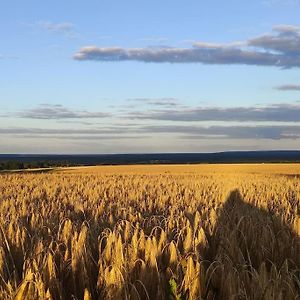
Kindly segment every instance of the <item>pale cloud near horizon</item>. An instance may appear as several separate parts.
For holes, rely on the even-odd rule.
[[[178,125],[142,125],[138,127],[124,126],[107,127],[95,129],[61,129],[14,127],[0,128],[0,136],[6,135],[26,138],[33,138],[66,139],[77,140],[110,139],[139,138],[159,136],[163,139],[168,136],[172,136],[176,138],[193,139],[199,139],[203,138],[210,139],[268,139],[272,140],[283,139],[300,139],[300,125],[247,125],[209,126],[204,126]]]
[[[180,106],[180,102],[179,99],[175,98],[128,98],[127,101],[131,102],[135,102],[148,105],[164,107],[173,107]]]
[[[179,109],[165,109],[159,110],[137,111],[129,112],[127,117],[133,119],[164,121],[179,121],[183,122],[206,121],[225,121],[230,122],[234,121],[241,122],[300,122],[300,103],[288,104],[282,103],[280,104],[272,104],[261,106],[255,106],[245,107],[241,106],[231,107],[189,107],[178,110]]]
[[[248,106],[229,106],[225,107],[219,106],[192,106],[184,105],[178,98],[129,98],[124,101],[135,104],[113,106],[113,112],[100,112],[81,109],[81,110],[70,108],[60,104],[50,104],[44,103],[32,108],[19,110],[14,113],[3,114],[3,117],[14,117],[27,119],[48,120],[88,119],[99,119],[112,118],[126,120],[139,120],[185,122],[205,122],[209,121],[236,122],[242,123],[247,122],[300,122],[300,102],[290,103],[282,103]],[[289,89],[297,89],[297,86],[281,86],[276,88],[282,90]],[[87,125],[94,125],[97,123],[91,122],[83,122],[80,124]],[[127,108],[125,111],[123,107]]]
[[[59,104],[54,105],[52,104],[41,104],[37,107],[23,110],[16,113],[16,116],[20,118],[35,119],[42,119],[46,120],[55,119],[72,119],[93,118],[102,118],[110,116],[110,113],[98,112],[92,112],[84,110],[75,110],[71,109]]]
[[[274,26],[272,32],[243,41],[239,41],[226,44],[220,43],[203,42],[203,41],[194,42],[190,48],[180,48],[164,46],[140,48],[105,47],[87,46],[81,48],[74,56],[75,60],[83,61],[87,60],[96,61],[136,61],[150,63],[191,63],[214,64],[237,64],[267,66],[286,68],[300,67],[300,26],[284,24]]]
[[[281,140],[283,144],[295,146],[295,141],[300,141],[300,103],[284,104],[286,103],[250,106],[233,106],[229,107],[215,106],[183,106],[179,98],[129,98],[124,101],[135,103],[134,107],[126,112],[122,112],[120,108],[111,113],[90,111],[90,110],[69,108],[60,104],[41,104],[33,108],[16,111],[13,117],[17,119],[28,119],[24,125],[4,126],[0,126],[0,139],[32,141],[29,143],[48,143],[56,141],[75,143],[90,144],[97,143],[116,144],[121,145],[121,141],[137,141],[127,143],[130,150],[130,144],[139,144],[140,150],[154,140],[152,147],[157,143],[159,149],[167,149],[167,144],[180,145],[180,141],[185,145],[206,141],[210,143],[226,143],[230,140],[235,141],[238,146],[242,142],[250,141],[259,143],[263,140],[272,142]],[[72,122],[63,128],[56,127],[58,122]],[[134,111],[139,107],[140,111]]]

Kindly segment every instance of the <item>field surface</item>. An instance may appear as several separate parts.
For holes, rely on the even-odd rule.
[[[175,299],[300,299],[300,164],[242,164],[204,165],[144,165],[61,168],[43,173],[0,173],[0,299],[59,299],[63,300],[74,299]]]
[[[300,163],[298,164],[202,164],[196,165],[198,164],[160,165],[131,165],[109,166],[93,166],[61,168],[57,170],[69,173],[84,173],[115,174],[169,174],[187,174],[185,173],[206,175],[209,174],[231,174],[235,173],[244,174],[260,174],[271,175],[269,174],[280,175],[282,174],[300,176]]]

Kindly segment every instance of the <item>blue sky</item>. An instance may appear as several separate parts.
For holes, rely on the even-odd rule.
[[[300,149],[300,27],[299,20],[300,0],[213,1],[45,1],[12,1],[2,2],[0,14],[0,34],[2,41],[0,48],[0,153],[103,153],[166,152],[208,152],[228,150]]]

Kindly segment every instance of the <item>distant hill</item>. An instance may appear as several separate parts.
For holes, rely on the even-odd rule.
[[[123,154],[75,155],[41,155],[35,154],[31,155],[23,154],[0,154],[0,169],[18,169],[40,167],[65,166],[84,165],[107,165],[130,164],[185,164],[208,163],[271,163],[286,162],[290,163],[295,162],[300,162],[300,151],[232,151],[228,152],[206,153],[166,153],[144,154]]]

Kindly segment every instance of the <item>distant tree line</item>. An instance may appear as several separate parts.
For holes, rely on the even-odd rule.
[[[14,160],[9,160],[7,161],[0,161],[0,170],[12,170],[31,169],[40,168],[59,167],[67,167],[75,164],[70,164],[69,162],[65,161],[38,161],[22,162]]]

